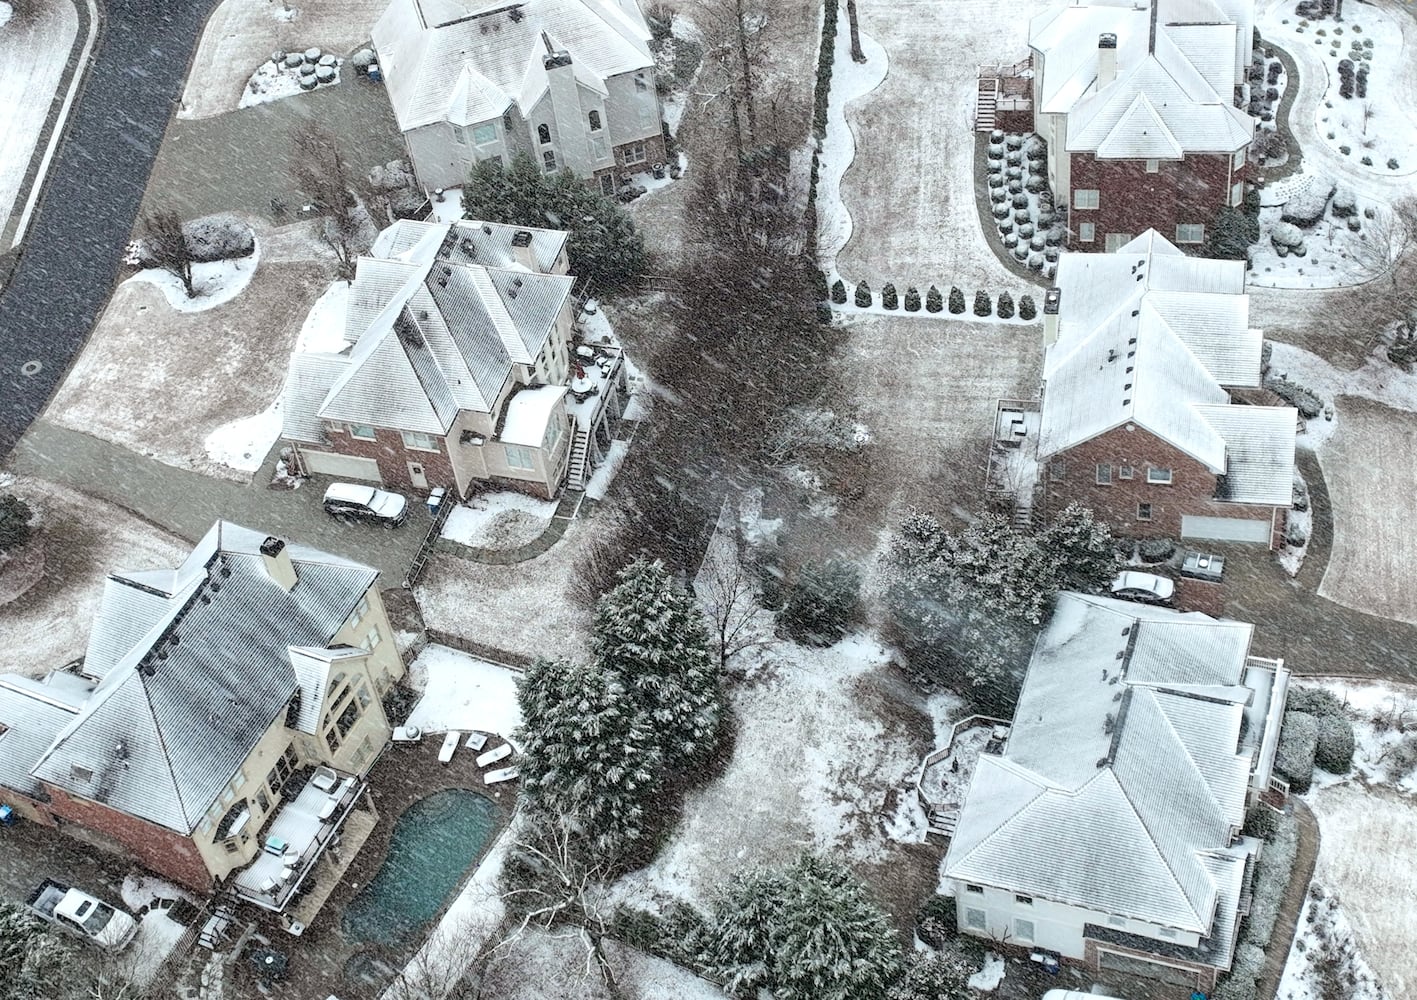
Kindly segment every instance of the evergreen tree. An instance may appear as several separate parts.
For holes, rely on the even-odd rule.
[[[1051,555],[1056,565],[1050,583],[1058,589],[1088,592],[1100,590],[1115,574],[1114,544],[1110,529],[1105,523],[1097,520],[1092,510],[1074,502],[1056,514],[1038,536],[1038,544]]]
[[[521,795],[529,810],[549,818],[564,818],[589,850],[616,860],[638,846],[649,836],[647,809],[659,796],[663,763],[654,731],[647,725],[637,700],[615,674],[599,667],[539,659],[525,672],[518,684],[518,701],[524,722],[515,736],[522,749]]]
[[[23,547],[30,539],[32,532],[31,522],[33,518],[33,511],[26,503],[12,494],[0,494],[0,554]]]
[[[886,283],[882,289],[882,305],[884,309],[893,310],[899,307],[899,303],[897,291],[893,283]]]
[[[830,292],[827,275],[820,270],[813,268],[813,280],[817,295],[816,298],[818,302],[824,302],[830,297]]]
[[[915,953],[908,962],[904,973],[897,983],[887,992],[887,1000],[964,1000],[975,995],[967,983],[976,970],[962,953],[950,950],[933,953]]]
[[[992,311],[992,304],[989,296],[984,290],[978,290],[975,296],[973,309],[974,315],[982,317],[989,316]]]
[[[622,570],[617,585],[599,599],[591,649],[599,668],[618,678],[638,702],[645,726],[651,731],[666,768],[676,769],[704,759],[715,748],[723,712],[723,691],[704,618],[694,598],[667,573],[662,563],[639,560]]]
[[[1225,206],[1220,210],[1213,225],[1207,229],[1206,249],[1209,256],[1224,259],[1246,259],[1248,248],[1260,239],[1260,227],[1257,215],[1253,215],[1241,208]]]
[[[917,287],[911,286],[907,288],[904,299],[904,307],[907,312],[918,312],[921,308],[921,297]]]
[[[942,295],[936,286],[931,285],[927,291],[926,300],[926,310],[931,313],[940,313],[944,308]]]
[[[726,992],[736,996],[754,995],[763,989],[779,1000],[875,1000],[882,997],[901,972],[900,945],[886,915],[844,867],[805,854],[790,869],[774,872],[757,872],[735,877],[717,906],[701,959],[709,972],[724,980]]]
[[[1020,319],[1028,321],[1033,320],[1036,316],[1036,306],[1033,298],[1029,295],[1025,294],[1020,298],[1018,306],[1018,312]]]
[[[867,284],[864,280],[858,283],[855,292],[855,305],[859,308],[869,308],[872,304],[872,294]]]
[[[999,294],[997,302],[997,314],[1000,318],[1007,319],[1014,317],[1014,303],[1011,294],[1006,291]]]
[[[832,285],[831,298],[834,303],[839,304],[845,304],[847,300],[847,293],[845,285],[842,279],[838,278]]]
[[[963,292],[956,286],[951,288],[949,295],[949,312],[953,314],[960,314],[964,313],[966,307]]]
[[[860,576],[853,566],[832,559],[824,564],[810,563],[804,565],[789,589],[784,605],[778,616],[778,623],[786,633],[798,641],[814,645],[829,645],[842,637],[856,613],[859,601]]]

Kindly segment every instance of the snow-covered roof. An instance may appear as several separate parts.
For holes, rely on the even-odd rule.
[[[43,790],[30,771],[61,730],[75,718],[92,688],[92,683],[66,684],[63,680],[82,681],[72,675],[56,674],[43,682],[19,675],[0,675],[0,785],[35,798]]]
[[[1191,152],[1233,152],[1250,143],[1255,121],[1234,106],[1232,96],[1248,56],[1241,61],[1238,50],[1249,48],[1248,20],[1242,37],[1232,14],[1212,0],[1156,0],[1156,8],[1096,0],[1080,0],[1037,15],[1030,25],[1030,45],[1043,56],[1042,91],[1035,96],[1042,113],[1067,114],[1066,149],[1091,152],[1103,159],[1178,159]],[[1099,37],[1105,33],[1115,35],[1115,77],[1099,86]]]
[[[577,82],[604,96],[608,77],[653,67],[648,26],[635,0],[533,0],[496,4],[450,0],[394,0],[375,25],[372,36],[400,128],[405,131],[444,120],[463,126],[496,119],[514,104],[525,117],[548,89],[543,57],[553,52],[569,53]]]
[[[512,253],[511,241],[519,227],[505,227],[510,233],[479,223],[399,223],[382,233],[370,252],[388,255],[361,258],[350,290],[346,336],[357,328],[353,347],[343,354],[296,354],[287,380],[283,408],[283,434],[292,441],[323,442],[323,422],[338,421],[439,435],[446,434],[461,409],[489,413],[518,365],[532,365],[556,332],[556,320],[570,298],[573,278],[530,270],[526,266],[490,267],[473,261]],[[530,229],[532,261],[554,266],[566,234]]]
[[[542,385],[523,389],[511,397],[506,407],[505,420],[499,438],[503,442],[519,446],[540,447],[546,435],[548,425],[553,416],[562,412],[561,403],[567,391],[565,386]]]
[[[432,229],[453,237],[453,241],[446,247],[453,261],[490,267],[516,270],[525,268],[513,245],[519,234],[529,235],[528,250],[538,272],[555,274],[557,262],[570,236],[565,231],[471,220],[453,222],[451,230],[438,223],[400,219],[379,234],[369,252],[371,258],[394,258],[414,248]]]
[[[1240,747],[1244,706],[1254,692],[1243,686],[1252,626],[1098,597],[1064,593],[1035,648],[1003,754],[980,756],[944,866],[945,876],[1208,936],[1235,918],[1217,919],[1217,903],[1234,907],[1227,867],[1213,861],[1231,848],[1231,829],[1242,824],[1253,751]]]
[[[1060,261],[1055,284],[1059,291],[1058,334],[1045,359],[1045,391],[1040,415],[1039,458],[1048,458],[1117,427],[1134,423],[1232,481],[1234,502],[1288,503],[1294,444],[1295,415],[1289,408],[1233,407],[1223,386],[1252,387],[1261,384],[1262,332],[1250,327],[1243,262],[1188,257],[1152,229],[1111,254],[1066,254]],[[1274,501],[1253,498],[1276,496]]]
[[[289,591],[270,575],[260,548],[267,535],[226,522],[218,522],[169,578],[172,585],[162,612],[140,638],[108,628],[114,645],[107,647],[106,659],[124,645],[129,647],[103,668],[99,684],[32,765],[34,778],[185,834],[191,832],[278,715],[285,711],[299,684],[289,656],[291,647],[327,647],[378,576],[373,568],[297,544],[284,545],[299,582]],[[125,613],[130,603],[117,587],[106,590],[98,620]],[[142,589],[128,574],[115,574],[112,583]]]

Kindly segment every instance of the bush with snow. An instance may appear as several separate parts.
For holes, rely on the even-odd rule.
[[[888,282],[882,287],[881,298],[882,307],[889,310],[894,310],[898,308],[899,304],[898,294],[894,284]]]
[[[1325,715],[1319,718],[1315,759],[1316,766],[1328,773],[1338,775],[1346,774],[1351,770],[1355,749],[1355,736],[1353,726],[1346,715]]]
[[[813,645],[826,646],[840,639],[846,632],[857,615],[860,597],[860,574],[852,565],[836,560],[823,563],[809,563],[803,566],[789,587],[782,610],[778,614],[778,624],[785,633],[798,641]]]
[[[949,312],[952,314],[960,314],[964,313],[966,307],[963,292],[957,286],[953,286],[950,291],[949,296]]]
[[[860,308],[869,308],[872,304],[872,294],[868,284],[863,280],[856,286],[854,298],[855,305]]]
[[[831,287],[831,298],[833,303],[840,304],[845,304],[847,300],[847,294],[845,285],[842,279],[838,278],[833,283]]]
[[[975,315],[983,317],[991,315],[993,311],[991,300],[988,294],[982,290],[978,290],[975,295],[973,311]]]
[[[1303,794],[1309,790],[1312,779],[1318,740],[1318,720],[1308,713],[1289,710],[1284,714],[1275,761],[1275,770],[1287,780],[1293,793]]]
[[[927,291],[925,307],[928,312],[933,313],[939,313],[943,311],[944,305],[942,295],[940,291],[935,285],[931,285]]]
[[[918,288],[911,286],[907,288],[904,299],[904,309],[908,312],[919,312],[921,308],[921,298]]]
[[[1314,177],[1306,184],[1293,194],[1283,206],[1281,214],[1282,221],[1293,224],[1301,228],[1309,228],[1319,221],[1325,214],[1330,199],[1336,189],[1336,185],[1331,179]]]
[[[1036,306],[1033,298],[1029,295],[1025,294],[1020,298],[1018,306],[1018,314],[1020,319],[1026,321],[1033,320],[1036,316]]]
[[[192,263],[208,263],[251,256],[255,251],[255,235],[252,227],[240,219],[230,214],[216,214],[191,220],[182,224],[182,231],[187,253]],[[133,247],[133,258],[140,268],[154,268],[163,266],[148,238],[138,238]]]

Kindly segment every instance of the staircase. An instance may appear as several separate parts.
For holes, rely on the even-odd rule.
[[[991,132],[996,126],[996,116],[999,94],[999,85],[997,77],[981,75],[978,80],[978,87],[975,131],[980,132]]]
[[[932,808],[927,813],[928,824],[928,833],[937,835],[948,839],[952,838],[957,826],[958,818],[958,811],[947,811]]]
[[[589,434],[586,429],[578,427],[575,433],[570,454],[567,486],[571,489],[578,490],[583,490],[585,485],[587,468],[589,444]]]
[[[224,944],[228,929],[236,920],[239,901],[235,895],[225,888],[218,891],[211,901],[212,916],[205,922],[198,936],[198,943],[209,950],[215,951]]]

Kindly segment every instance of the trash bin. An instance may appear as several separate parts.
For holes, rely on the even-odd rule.
[[[0,825],[8,826],[14,824],[17,818],[12,807],[6,804],[0,804]]]
[[[430,515],[436,515],[446,493],[446,489],[439,487],[431,490],[426,501]]]
[[[380,67],[377,63],[371,63],[367,69],[367,78],[371,81],[377,83],[382,82],[382,75]]]

